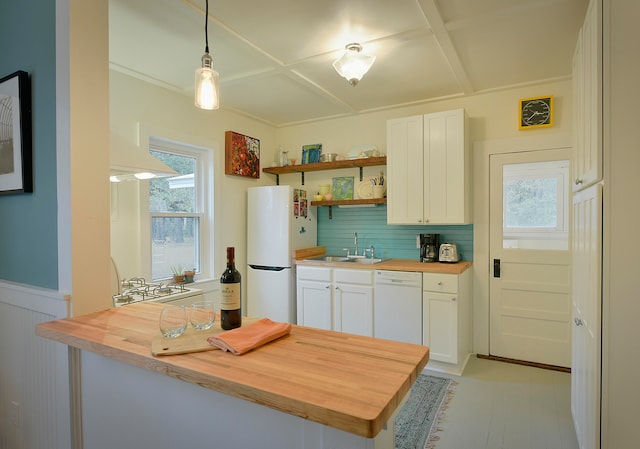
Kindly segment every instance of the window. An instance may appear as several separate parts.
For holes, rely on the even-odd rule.
[[[503,225],[504,247],[551,249],[567,249],[568,245],[569,212],[568,199],[568,176],[569,166],[568,161],[553,161],[549,162],[505,165],[503,176]]]
[[[178,175],[172,177],[151,179],[149,183],[149,201],[151,261],[151,278],[156,281],[170,278],[174,269],[194,269],[198,273],[202,272],[203,264],[207,259],[207,239],[203,238],[209,231],[207,191],[209,183],[206,177],[205,163],[207,154],[206,150],[172,142],[151,139],[150,154],[177,171]]]

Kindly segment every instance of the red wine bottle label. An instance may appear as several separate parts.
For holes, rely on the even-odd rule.
[[[241,305],[240,295],[241,285],[240,283],[221,283],[221,297],[220,310],[235,310],[240,309]]]

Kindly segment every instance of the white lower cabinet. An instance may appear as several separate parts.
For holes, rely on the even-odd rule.
[[[297,325],[421,344],[431,347],[427,368],[461,375],[471,353],[471,270],[458,274],[423,273],[416,283],[412,278],[408,290],[400,292],[395,285],[392,295],[388,293],[377,298],[373,293],[383,286],[374,282],[375,270],[361,269],[350,269],[310,266],[297,266]],[[415,301],[408,299],[413,298],[413,286],[417,289]],[[397,272],[396,277],[414,273]],[[422,288],[420,296],[420,281]]]
[[[297,268],[297,324],[322,329],[333,330],[367,336],[373,336],[373,270],[358,270],[301,266]]]
[[[423,344],[430,347],[430,360],[428,368],[460,374],[464,369],[471,352],[471,269],[459,274],[423,273]]]
[[[300,325],[329,330],[333,330],[332,319],[332,289],[331,268],[301,266],[297,268],[297,324]]]
[[[373,270],[362,270],[334,269],[334,294],[333,299],[334,309],[334,330],[349,333],[367,336],[373,336]]]

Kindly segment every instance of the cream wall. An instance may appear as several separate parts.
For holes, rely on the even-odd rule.
[[[471,142],[486,140],[503,139],[562,132],[570,132],[572,124],[571,80],[567,79],[548,83],[484,93],[466,97],[438,101],[341,118],[279,128],[275,137],[290,151],[289,156],[300,158],[301,146],[305,144],[322,143],[324,152],[335,152],[346,155],[351,147],[358,144],[374,144],[382,151],[386,151],[386,123],[388,119],[460,108],[464,108],[469,118]],[[520,98],[539,96],[554,95],[556,113],[553,128],[523,131],[518,130],[518,107]]]
[[[539,137],[546,137],[550,135],[570,133],[572,125],[572,96],[570,79],[523,87],[517,87],[460,98],[456,98],[373,112],[359,115],[279,128],[276,133],[277,141],[289,151],[289,156],[301,160],[301,148],[303,144],[323,143],[323,152],[333,152],[347,156],[352,146],[360,144],[375,144],[381,152],[387,153],[386,142],[386,121],[389,119],[459,108],[464,108],[469,118],[470,138],[472,146],[474,142]],[[555,103],[554,126],[550,128],[522,131],[518,129],[518,115],[519,99],[553,94]],[[340,170],[326,172],[312,172],[305,174],[305,184],[315,190],[321,183],[330,183],[332,177],[344,175]],[[364,177],[378,175],[379,167],[364,168]],[[295,175],[287,175],[280,180],[284,183],[299,183],[299,178]]]
[[[214,150],[215,214],[216,232],[213,240],[214,248],[214,265],[211,273],[200,278],[218,278],[225,266],[226,246],[236,246],[236,265],[244,276],[246,261],[246,191],[248,187],[273,184],[273,180],[263,174],[258,181],[248,178],[224,175],[224,132],[231,130],[257,138],[261,141],[261,161],[273,161],[276,146],[275,129],[259,122],[225,110],[205,111],[194,107],[192,98],[135,79],[117,72],[110,71],[110,125],[133,142],[137,140],[138,125],[157,137],[178,141]],[[111,227],[111,250],[121,275],[125,277],[147,275],[141,265],[140,234],[136,231],[139,190],[145,187],[145,182],[131,181],[112,187],[112,202],[117,195],[118,210],[112,210]]]

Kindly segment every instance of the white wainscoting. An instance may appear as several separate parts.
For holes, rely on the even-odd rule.
[[[0,280],[0,449],[35,449],[46,448],[71,449],[69,378],[68,351],[67,346],[36,336],[35,327],[37,323],[68,317],[69,298],[60,292]]]

